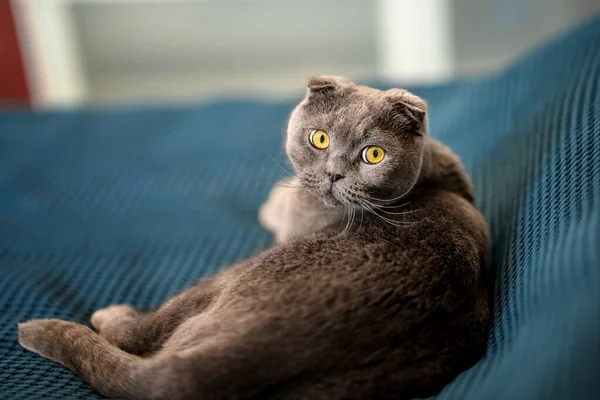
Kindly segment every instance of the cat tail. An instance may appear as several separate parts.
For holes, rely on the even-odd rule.
[[[151,358],[145,359],[125,352],[108,342],[102,337],[88,327],[71,322],[53,319],[41,319],[18,324],[19,336],[19,343],[27,349],[59,363],[70,369],[79,375],[100,393],[109,397],[116,397],[128,399],[153,399],[165,398],[161,386],[164,376],[161,365]]]

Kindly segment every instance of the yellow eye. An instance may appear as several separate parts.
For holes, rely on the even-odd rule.
[[[329,145],[329,137],[324,131],[318,130],[313,130],[310,135],[309,139],[312,145],[318,149],[326,149]]]
[[[381,147],[375,146],[369,146],[364,148],[362,152],[362,157],[363,161],[369,164],[376,164],[382,161],[384,157],[385,153]]]

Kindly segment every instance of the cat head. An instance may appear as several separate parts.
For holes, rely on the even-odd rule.
[[[308,78],[306,98],[292,111],[287,130],[286,151],[302,184],[325,204],[364,207],[366,203],[385,204],[394,201],[409,192],[418,179],[422,163],[424,143],[428,133],[427,106],[424,100],[402,89],[393,89],[385,91],[357,85],[344,77],[322,76]]]

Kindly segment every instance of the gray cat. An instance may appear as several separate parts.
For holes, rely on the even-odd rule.
[[[21,345],[75,371],[105,396],[135,399],[403,399],[433,395],[484,354],[491,317],[486,276],[489,240],[486,222],[475,208],[472,188],[458,158],[441,144],[427,137],[426,103],[421,99],[399,88],[385,91],[359,86],[342,77],[309,78],[307,96],[292,112],[287,132],[286,149],[298,177],[277,186],[261,211],[261,221],[276,233],[279,245],[203,281],[172,299],[154,312],[142,314],[123,304],[96,311],[91,320],[98,333],[82,325],[60,320],[34,320],[18,325]]]

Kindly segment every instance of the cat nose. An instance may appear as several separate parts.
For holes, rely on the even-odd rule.
[[[334,173],[328,173],[328,174],[330,178],[332,183],[337,181],[343,178],[344,176],[340,174]]]

